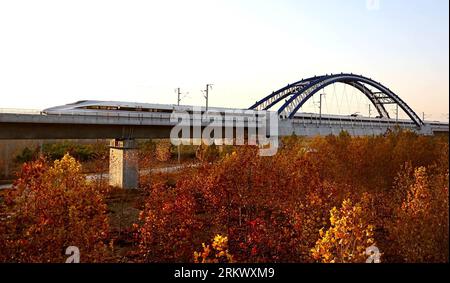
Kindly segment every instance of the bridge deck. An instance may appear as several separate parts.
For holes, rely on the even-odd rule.
[[[11,113],[0,113],[0,139],[87,139],[142,138],[169,138],[172,129],[176,123],[170,121],[170,114],[154,114],[150,117],[143,117],[116,115],[103,116],[83,115],[54,115]],[[320,135],[337,134],[343,130],[355,135],[371,135],[384,133],[388,129],[397,126],[396,120],[386,120],[351,117],[345,117],[341,120],[305,116],[300,119],[279,120],[279,136],[290,135],[294,133],[298,135]],[[431,134],[435,132],[449,132],[448,124],[427,124],[421,129],[407,123],[401,126],[425,134]],[[209,123],[202,123],[203,128]]]

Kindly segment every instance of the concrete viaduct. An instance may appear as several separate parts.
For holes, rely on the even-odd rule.
[[[448,134],[449,128],[448,123],[422,121],[409,106],[389,89],[376,82],[364,77],[350,74],[341,74],[308,78],[287,86],[256,102],[249,110],[268,111],[276,105],[283,104],[276,112],[277,122],[276,138],[294,134],[299,136],[336,135],[343,131],[355,136],[384,134],[387,130],[399,127],[413,131],[423,135],[431,135],[439,133]],[[0,139],[8,140],[27,139],[111,139],[110,160],[110,185],[126,188],[136,188],[138,184],[138,169],[134,139],[150,139],[169,138],[173,127],[178,124],[171,119],[171,113],[146,113],[142,115],[137,112],[124,112],[117,109],[103,113],[92,112],[86,113],[75,113],[65,112],[49,115],[45,113],[24,113],[20,111],[3,111],[0,115]],[[356,116],[337,116],[297,113],[303,104],[322,88],[333,83],[344,83],[354,87],[366,95],[380,114],[376,118]],[[384,108],[385,104],[396,104],[404,110],[411,120],[404,120],[392,119]],[[209,125],[208,121],[201,120],[200,124],[203,128]],[[233,131],[237,131],[237,126],[232,124]]]

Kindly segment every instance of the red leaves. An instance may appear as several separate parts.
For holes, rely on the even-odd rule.
[[[153,187],[149,197],[145,200],[145,207],[140,216],[141,223],[134,225],[136,229],[136,236],[138,243],[139,260],[143,262],[182,262],[191,261],[194,248],[193,238],[196,232],[201,230],[201,224],[198,220],[195,211],[195,201],[193,193],[189,190],[177,187],[177,189],[168,188],[162,184],[155,184]]]
[[[330,261],[362,261],[363,244],[374,241],[382,252],[384,262],[448,262],[448,142],[430,137],[420,137],[411,133],[394,132],[383,137],[351,137],[347,135],[309,139],[289,137],[275,157],[259,157],[257,147],[238,147],[218,159],[208,157],[209,153],[216,158],[216,148],[202,148],[205,163],[198,167],[189,169],[179,175],[175,184],[153,178],[153,184],[149,184],[144,208],[133,226],[136,258],[143,262],[194,262],[193,252],[198,250],[197,261],[224,259],[222,252],[201,243],[210,243],[212,235],[224,235],[218,240],[227,238],[226,253],[238,262],[312,262],[317,260]],[[0,239],[1,261],[37,261],[61,257],[60,251],[53,255],[54,247],[61,247],[78,240],[89,248],[82,253],[91,254],[91,261],[99,260],[97,252],[108,232],[103,195],[84,182],[77,165],[71,162],[49,165],[42,159],[25,165],[15,186],[16,192],[7,199],[8,210],[0,215],[11,216],[7,226],[0,222],[0,233],[8,236]],[[75,229],[77,237],[67,237],[67,231]],[[316,256],[310,253],[318,242]],[[334,207],[341,209],[333,212],[330,220],[330,211]],[[351,205],[341,206],[346,198]]]
[[[19,178],[14,185],[15,191],[11,194],[8,209],[10,216],[2,225],[4,230],[0,244],[2,251],[0,255],[0,261],[15,262],[51,262],[62,263],[66,260],[63,251],[69,246],[78,246],[82,252],[81,258],[83,262],[105,261],[105,248],[103,242],[106,238],[108,233],[108,221],[103,196],[86,182],[80,170],[80,164],[67,155],[60,161],[55,161],[54,165],[49,165],[42,159],[24,165]]]
[[[394,223],[393,211],[399,208],[407,196],[408,186],[391,190],[395,175],[405,162],[429,164],[431,159],[421,152],[417,155],[406,151],[401,147],[418,147],[424,143],[432,151],[428,154],[437,158],[444,147],[440,144],[427,141],[420,137],[409,134],[393,133],[385,137],[353,138],[347,135],[336,137],[317,138],[313,140],[290,138],[273,158],[260,157],[255,147],[239,147],[219,162],[204,165],[185,175],[172,193],[151,194],[152,209],[146,209],[146,213],[152,212],[156,218],[148,218],[144,226],[158,248],[146,259],[151,261],[192,260],[184,258],[192,244],[197,246],[208,241],[211,234],[220,233],[228,236],[230,252],[238,262],[309,262],[314,261],[310,251],[321,236],[319,230],[325,231],[331,226],[329,212],[334,207],[340,207],[344,199],[364,202],[364,212],[355,213],[350,219],[358,224],[364,216],[364,223],[374,224],[373,236],[382,251],[392,242],[387,233],[389,223]],[[439,159],[435,176],[442,176],[449,166]],[[366,226],[359,225],[355,232],[354,239],[363,239]],[[344,231],[337,229],[335,236],[340,239],[352,239]],[[387,252],[384,260],[395,260],[395,256]],[[439,220],[444,224],[449,216],[439,215]],[[442,185],[433,185],[433,189],[441,191]],[[364,248],[361,241],[358,252]],[[422,200],[427,194],[420,194]]]

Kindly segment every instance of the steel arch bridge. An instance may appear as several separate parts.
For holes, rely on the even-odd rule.
[[[398,96],[392,91],[380,83],[366,77],[360,75],[340,73],[342,74],[335,74],[311,77],[306,79],[303,79],[278,90],[267,96],[253,105],[248,109],[257,110],[270,110],[276,105],[283,101],[285,101],[277,111],[280,117],[284,119],[287,118],[292,119],[302,106],[315,94],[329,85],[336,83],[342,83],[354,87],[365,95],[375,107],[381,118],[391,118],[385,107],[388,104],[395,104],[399,107],[409,116],[416,126],[421,127],[425,124],[423,120]]]

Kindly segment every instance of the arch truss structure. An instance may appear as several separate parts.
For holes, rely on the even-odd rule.
[[[363,76],[352,74],[345,74],[336,74],[317,76],[301,80],[293,84],[288,85],[258,101],[248,109],[257,110],[272,110],[273,107],[280,104],[281,106],[277,111],[280,116],[284,118],[288,118],[292,119],[299,110],[313,95],[322,90],[329,85],[336,83],[341,83],[352,86],[357,89],[369,99],[376,109],[380,117],[387,118],[391,118],[384,105],[395,104],[405,112],[418,127],[424,126],[424,122],[420,118],[403,100],[392,91],[378,82]]]

